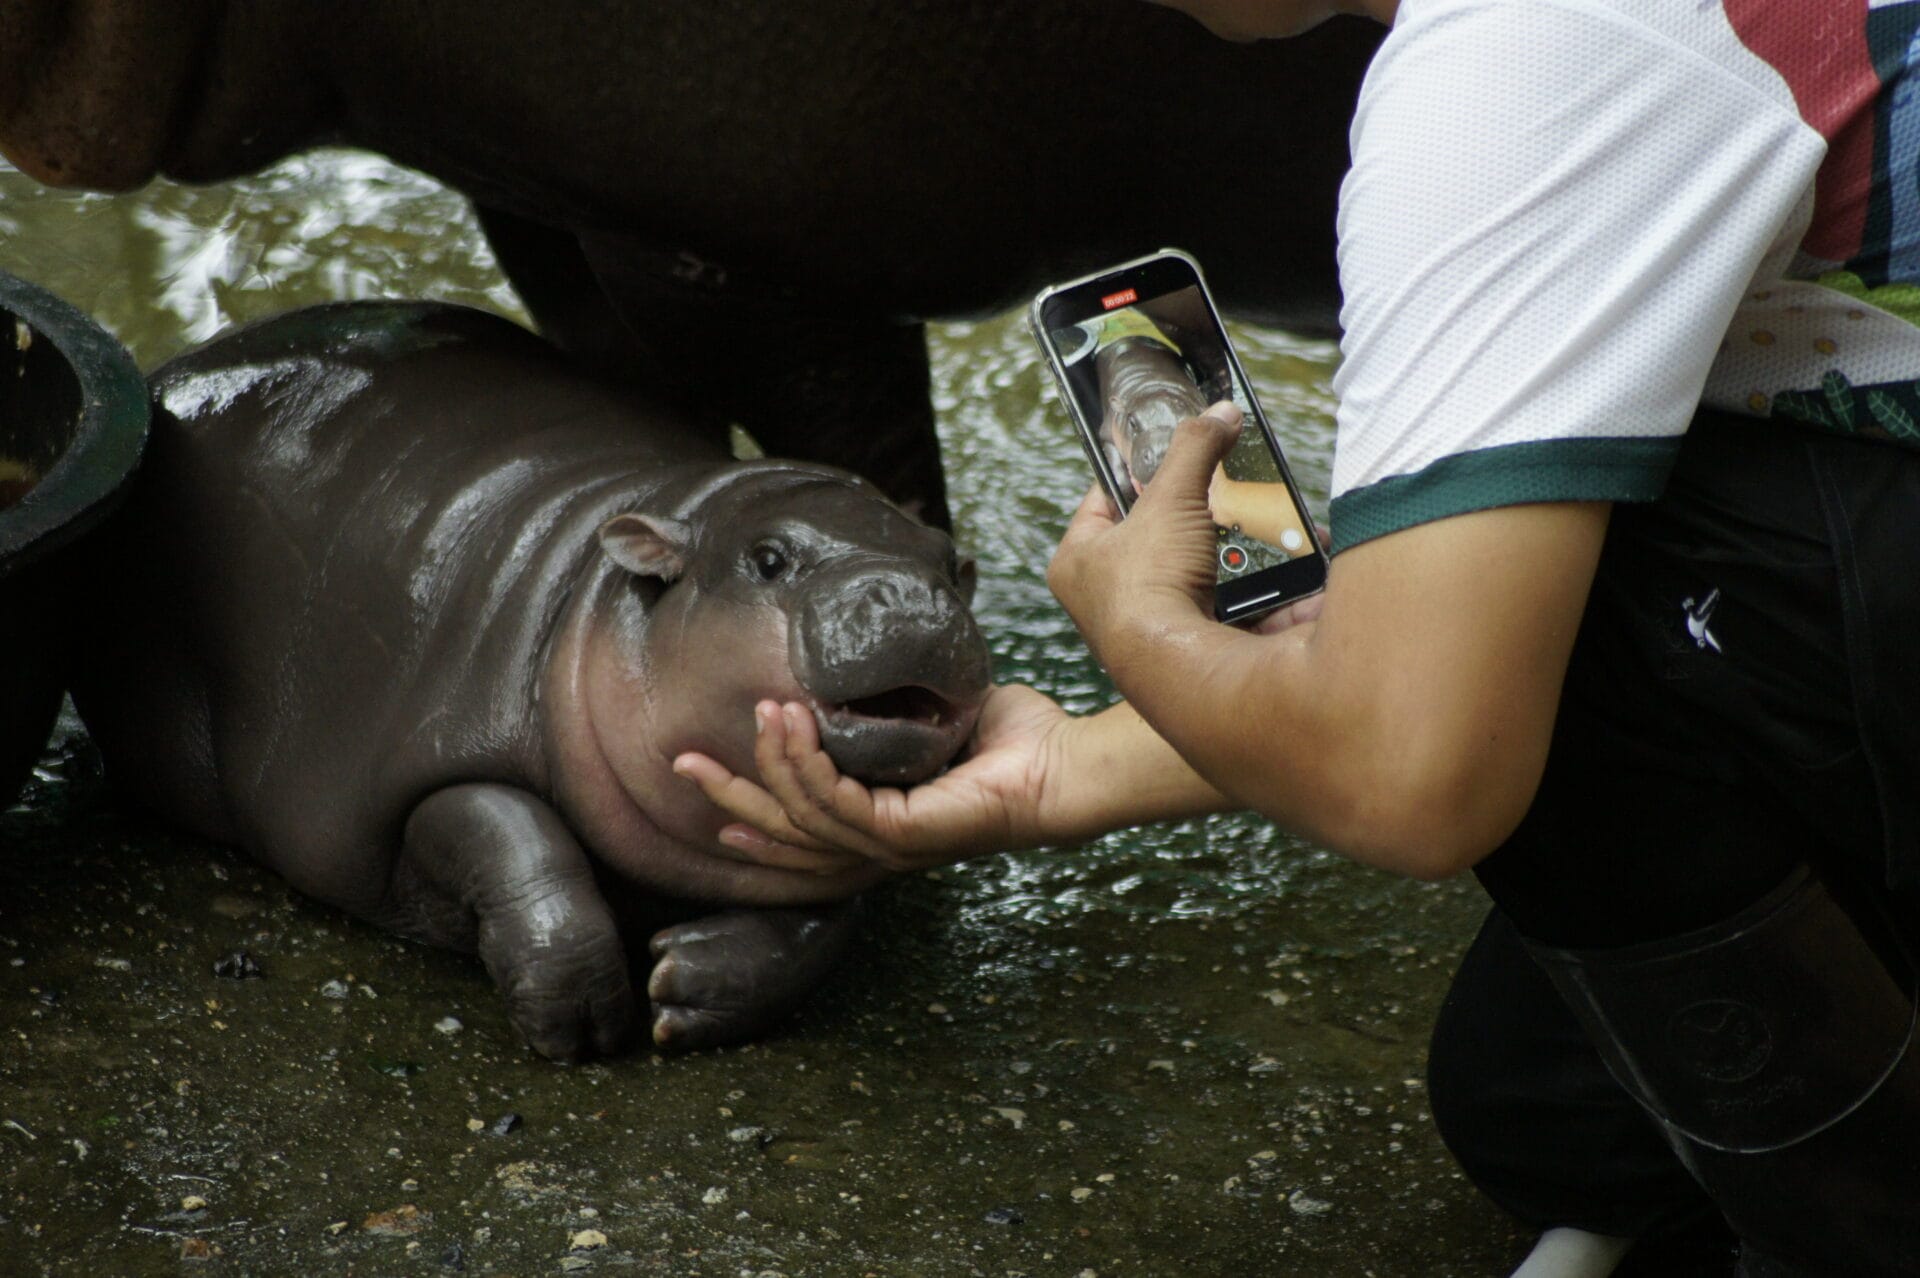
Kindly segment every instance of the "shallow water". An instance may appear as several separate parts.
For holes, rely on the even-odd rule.
[[[1502,1272],[1523,1246],[1512,1227],[1457,1175],[1431,1128],[1421,1083],[1426,1028],[1483,902],[1472,884],[1417,885],[1359,869],[1243,816],[1154,827],[1073,849],[1015,854],[899,882],[874,894],[856,960],[776,1039],[745,1049],[557,1068],[520,1049],[477,962],[393,941],[309,901],[225,849],[162,832],[113,810],[79,726],[68,719],[20,804],[0,817],[0,1147],[0,1273],[172,1274],[204,1258],[207,1271],[268,1275],[638,1273],[686,1275],[1470,1275]],[[0,266],[44,284],[98,317],[148,366],[232,324],[311,302],[381,296],[434,297],[521,315],[461,202],[427,180],[356,153],[322,152],[244,183],[198,190],[162,185],[121,200],[56,193],[0,170]],[[1002,678],[1030,681],[1078,710],[1104,705],[1112,691],[1043,585],[1044,563],[1088,481],[1084,461],[1022,326],[1011,318],[933,331],[936,396],[960,539],[982,566],[978,604]],[[1311,498],[1323,503],[1330,460],[1330,346],[1242,328],[1243,355]],[[259,962],[261,980],[216,976],[215,963],[243,948]]]

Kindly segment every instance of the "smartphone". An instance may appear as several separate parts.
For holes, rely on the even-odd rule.
[[[1093,468],[1123,517],[1157,470],[1178,424],[1220,400],[1233,400],[1244,416],[1241,436],[1216,473],[1210,490],[1217,544],[1213,615],[1225,622],[1243,622],[1324,588],[1328,560],[1276,438],[1250,386],[1194,259],[1180,250],[1168,249],[1042,291],[1030,306],[1029,321],[1050,365]]]

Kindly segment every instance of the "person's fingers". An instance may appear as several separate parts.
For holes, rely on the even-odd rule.
[[[860,783],[844,780],[819,744],[817,728],[811,709],[797,702],[781,706],[765,703],[757,712],[763,725],[756,744],[756,759],[761,769],[762,780],[794,826],[823,844],[852,850],[867,858],[887,863],[891,852],[872,835],[873,802],[870,793]]]
[[[1301,599],[1266,614],[1255,621],[1251,628],[1255,634],[1274,634],[1315,619],[1321,614],[1324,601],[1324,591]]]
[[[1222,461],[1238,437],[1242,415],[1231,403],[1224,401],[1211,407],[1201,416],[1185,420],[1175,430],[1172,441],[1152,483],[1141,498],[1142,503],[1153,501],[1155,494],[1165,492],[1174,497],[1206,493],[1215,467]]]
[[[1119,521],[1120,513],[1102,484],[1096,482],[1091,485],[1074,512],[1069,522],[1069,535],[1078,530],[1082,536],[1113,526]]]
[[[738,820],[719,831],[717,853],[732,860],[820,874],[842,873],[873,862],[895,872],[919,868],[912,857],[883,843],[874,833],[880,827],[876,796],[858,781],[841,776],[821,745],[812,711],[803,704],[767,702],[757,705],[755,753],[761,783],[737,776],[713,758],[692,751],[674,758],[674,772],[697,785],[711,802]],[[881,796],[898,805],[899,791],[884,791]]]
[[[747,778],[736,776],[712,758],[695,753],[687,753],[677,757],[672,764],[676,773],[697,785],[711,802],[738,820],[794,845],[807,845],[813,852],[832,852],[832,847],[813,838],[789,822],[786,812],[772,794]]]
[[[777,840],[751,825],[735,823],[722,828],[719,835],[720,853],[738,861],[823,875],[845,873],[868,863],[869,859],[858,853],[834,849],[813,850]]]
[[[1049,580],[1052,581],[1054,568],[1062,565],[1062,556],[1070,564],[1080,548],[1113,528],[1118,521],[1118,513],[1102,487],[1096,483],[1088,491],[1076,509],[1056,548],[1049,570]]]
[[[786,735],[785,756],[802,788],[822,809],[832,809],[838,796],[841,774],[819,744],[817,720],[809,709],[796,703],[788,703],[782,711]]]
[[[806,829],[837,846],[855,849],[866,858],[898,873],[924,868],[914,850],[893,845],[899,836],[889,832],[889,812],[894,823],[904,816],[910,803],[904,790],[889,788],[872,789],[858,780],[842,776],[819,742],[817,721],[809,708],[799,703],[789,703],[783,708],[787,729],[787,748],[797,779],[815,803],[813,807],[794,816]]]
[[[1085,549],[1094,544],[1094,540],[1113,528],[1114,520],[1108,513],[1110,501],[1096,483],[1080,503],[1055,549],[1047,567],[1046,578],[1050,590],[1064,601],[1063,592],[1072,593],[1074,581],[1087,570],[1082,561],[1089,557]]]
[[[783,707],[776,701],[758,703],[755,710],[757,730],[755,746],[755,758],[762,783],[778,803],[787,819],[804,830],[802,815],[814,807],[814,801],[801,782],[789,752],[788,731],[789,723]]]

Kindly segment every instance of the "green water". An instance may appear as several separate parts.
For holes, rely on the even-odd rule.
[[[1421,1083],[1427,1025],[1483,903],[1471,884],[1414,885],[1360,869],[1241,816],[1150,828],[1075,849],[1009,855],[893,884],[874,894],[857,957],[778,1038],[746,1049],[559,1069],[518,1048],[478,963],[396,942],[308,901],[227,850],[160,831],[113,811],[78,725],[67,722],[22,802],[0,818],[0,1274],[525,1275],[576,1272],[735,1276],[1475,1275],[1501,1273],[1523,1247],[1513,1228],[1457,1175],[1431,1127]],[[362,155],[329,151],[231,187],[158,187],[119,200],[57,193],[0,169],[0,268],[34,279],[100,318],[148,366],[232,324],[316,301],[385,296],[435,297],[521,315],[460,200],[425,179]],[[1025,331],[1012,317],[933,332],[935,390],[960,539],[982,565],[978,603],[1002,677],[1030,681],[1079,710],[1105,704],[1111,689],[1044,588],[1044,565],[1088,477]],[[1241,328],[1242,353],[1310,495],[1323,503],[1331,457],[1330,346]],[[222,979],[212,964],[240,947],[257,957],[265,979]],[[572,1249],[592,1229],[607,1245]]]

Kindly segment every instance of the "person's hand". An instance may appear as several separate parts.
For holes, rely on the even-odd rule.
[[[1093,487],[1076,512],[1049,568],[1048,584],[1096,653],[1106,662],[1109,643],[1118,633],[1151,631],[1172,622],[1211,617],[1212,594],[1216,578],[1217,531],[1208,505],[1211,476],[1238,436],[1241,413],[1225,401],[1180,424],[1158,472],[1122,521],[1098,487]]]
[[[1325,598],[1323,590],[1291,602],[1260,616],[1248,628],[1251,632],[1266,635],[1279,633],[1294,626],[1315,620],[1320,616]],[[1326,525],[1315,523],[1314,528],[1320,547],[1331,545],[1331,533]]]
[[[1322,591],[1312,595],[1306,596],[1261,615],[1247,628],[1250,632],[1263,635],[1277,634],[1298,625],[1315,620],[1320,616],[1325,596]]]
[[[1046,810],[1058,780],[1061,735],[1072,719],[1045,695],[1021,684],[994,687],[984,704],[965,759],[947,772],[911,790],[873,789],[840,774],[820,745],[814,714],[803,705],[766,702],[757,707],[756,761],[762,783],[735,775],[710,757],[691,752],[675,759],[675,771],[698,784],[708,799],[740,821],[721,830],[720,840],[739,855],[766,864],[792,866],[798,852],[852,852],[898,871],[916,870],[1045,841]]]

